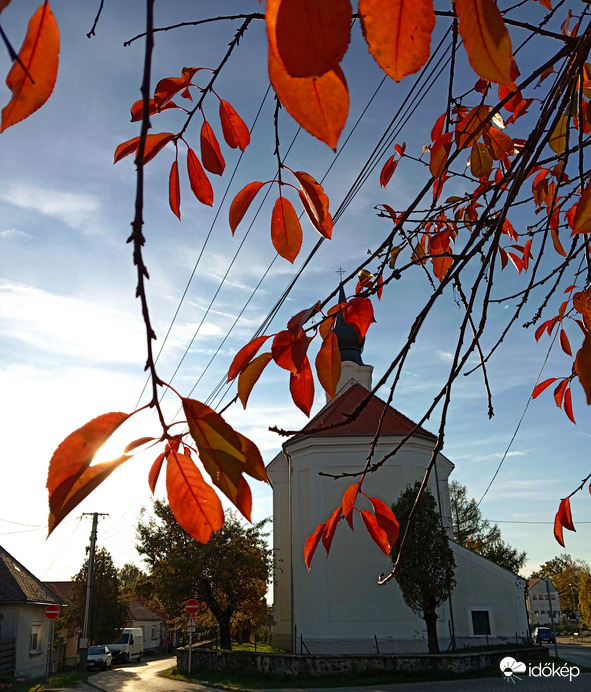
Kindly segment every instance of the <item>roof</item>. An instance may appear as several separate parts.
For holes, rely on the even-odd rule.
[[[62,599],[59,597],[5,550],[0,545],[0,604],[17,603],[54,604],[63,605]]]
[[[140,620],[162,620],[166,618],[158,614],[141,602],[133,599],[129,604],[129,619],[133,621]]]
[[[72,594],[74,583],[73,581],[45,581],[44,584],[52,591],[56,594],[66,603],[70,601]]]
[[[413,421],[392,407],[387,405],[383,400],[373,394],[366,405],[356,418],[328,430],[322,428],[340,423],[346,420],[345,416],[352,413],[370,393],[367,389],[360,384],[355,382],[324,408],[314,417],[306,425],[293,439],[311,435],[333,436],[352,435],[376,435],[379,421],[385,407],[386,411],[381,429],[381,435],[405,435],[412,432],[416,435],[435,440],[435,436],[420,426],[415,429],[416,425]]]

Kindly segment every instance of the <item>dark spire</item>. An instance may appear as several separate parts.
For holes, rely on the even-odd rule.
[[[334,331],[337,336],[339,349],[341,356],[341,362],[350,361],[360,365],[364,365],[361,355],[363,350],[365,339],[361,340],[353,326],[346,323],[340,313],[337,318]],[[342,284],[339,289],[339,302],[344,302],[346,298]]]

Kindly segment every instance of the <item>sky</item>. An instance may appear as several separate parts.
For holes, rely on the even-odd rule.
[[[51,2],[61,33],[60,69],[54,93],[42,110],[0,135],[0,372],[2,448],[0,472],[0,544],[42,580],[69,580],[82,566],[94,511],[101,513],[97,541],[110,552],[116,565],[141,562],[135,547],[135,527],[152,500],[146,477],[156,451],[136,455],[71,513],[47,540],[46,478],[49,459],[62,439],[89,420],[108,411],[131,411],[146,402],[145,339],[128,236],[133,215],[135,174],[131,156],[113,166],[115,146],[139,134],[139,124],[130,122],[129,107],[140,95],[143,42],[122,43],[142,32],[143,2],[106,3],[94,37],[87,39],[99,2]],[[223,147],[227,168],[221,179],[212,175],[215,199],[212,209],[198,204],[181,176],[181,222],[169,210],[167,180],[175,149],[169,146],[146,167],[145,242],[150,314],[158,339],[160,376],[182,394],[207,402],[223,381],[235,352],[248,342],[316,244],[319,235],[304,222],[304,246],[293,266],[275,255],[269,238],[271,195],[255,217],[258,199],[233,238],[226,220],[231,199],[247,182],[275,177],[274,99],[267,92],[264,26],[254,21],[216,82],[216,93],[233,104],[249,127],[256,120],[251,145],[244,154]],[[532,332],[517,326],[488,366],[496,416],[489,422],[485,392],[478,372],[457,382],[443,452],[456,465],[452,477],[468,487],[468,495],[480,500],[503,459],[503,464],[480,506],[484,517],[500,524],[504,540],[528,554],[525,575],[562,551],[551,532],[558,501],[572,491],[587,474],[591,416],[580,387],[573,387],[576,427],[556,407],[550,394],[529,400],[536,379],[565,374],[569,362],[555,350],[547,359],[549,340],[536,345]],[[384,77],[366,50],[357,24],[344,65],[351,93],[350,114],[336,154],[299,129],[285,112],[280,115],[279,133],[287,165],[322,180],[335,213],[414,82],[412,78],[397,84]],[[268,331],[279,331],[291,315],[328,295],[338,285],[340,266],[349,273],[390,228],[373,208],[382,202],[402,210],[425,180],[404,161],[385,190],[379,186],[379,170],[393,151],[393,141],[338,218],[331,242],[325,242],[303,272]],[[446,296],[413,349],[393,405],[417,421],[446,377],[461,313],[452,295]],[[230,423],[257,443],[267,464],[280,450],[281,440],[267,429],[272,425],[295,430],[308,420],[289,400],[287,373],[270,367],[254,390],[245,412],[238,403],[226,412]],[[367,336],[364,357],[378,378],[405,341],[412,319],[430,293],[419,271],[393,283],[375,309],[376,319]],[[153,80],[179,75],[183,66],[217,67],[239,23],[232,21],[157,33]],[[446,76],[418,91],[426,96],[393,139],[418,158],[445,104]],[[571,501],[577,532],[565,534],[569,554],[590,561],[591,503],[585,490]],[[219,2],[156,2],[156,27],[217,15]],[[129,440],[159,433],[155,416],[147,411],[129,420],[101,458],[113,458]],[[39,3],[22,0],[3,11],[2,26],[15,45],[20,45],[28,19]],[[269,486],[253,482],[254,520],[271,516],[272,498]],[[492,307],[490,345],[503,327],[516,302],[509,299]],[[183,121],[172,110],[153,119],[154,131],[178,131]],[[509,266],[497,296],[511,295],[521,283]],[[258,1],[224,3],[223,12],[262,11]],[[179,399],[168,393],[162,401],[167,417],[178,418]],[[205,113],[221,139],[216,101],[205,101]],[[457,86],[474,84],[474,76],[460,63]],[[524,15],[537,23],[544,8],[529,2]],[[187,139],[197,149],[200,123],[188,129]],[[313,414],[323,406],[324,394],[317,388]],[[11,94],[0,84],[0,104],[7,104]],[[232,387],[223,390],[222,406],[236,394]],[[536,311],[535,299],[525,310],[523,322]],[[434,45],[447,26],[439,22]],[[161,481],[155,497],[166,497]],[[435,418],[424,426],[436,433]],[[10,68],[4,54],[2,72]]]

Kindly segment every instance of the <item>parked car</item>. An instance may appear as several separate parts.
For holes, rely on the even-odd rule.
[[[97,667],[105,670],[111,667],[113,655],[107,646],[89,646],[87,654],[87,667]]]
[[[534,643],[541,644],[545,641],[551,643],[555,643],[555,635],[551,629],[547,627],[536,627],[532,635]]]

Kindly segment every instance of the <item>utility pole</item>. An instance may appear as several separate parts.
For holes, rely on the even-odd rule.
[[[98,516],[109,516],[105,514],[100,514],[96,512],[92,514],[93,519],[90,540],[88,563],[86,592],[84,616],[82,632],[79,643],[79,672],[86,672],[87,668],[88,642],[88,636],[90,620],[90,614],[91,596],[93,575],[95,551],[97,534]]]

